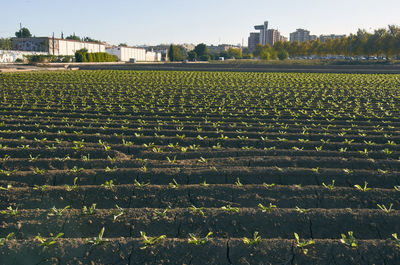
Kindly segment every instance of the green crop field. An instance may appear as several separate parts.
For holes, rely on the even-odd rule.
[[[143,71],[68,71],[63,72],[13,73],[0,75],[0,264],[400,264],[400,75],[319,74]]]

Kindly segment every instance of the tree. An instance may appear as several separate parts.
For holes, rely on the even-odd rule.
[[[120,43],[119,46],[122,47],[127,47],[129,46],[125,43]]]
[[[278,55],[279,60],[284,60],[288,58],[289,56],[288,52],[287,51],[282,49],[282,50],[279,51],[277,57]]]
[[[0,50],[11,50],[12,42],[11,44],[11,39],[9,38],[0,38]]]
[[[193,51],[188,52],[188,60],[190,61],[194,61],[197,57],[197,53],[193,50]]]
[[[73,40],[80,41],[80,37],[75,35],[75,32],[74,34],[66,37],[66,39],[71,40]]]
[[[169,48],[168,55],[170,61],[182,61],[184,59],[179,46],[171,44]]]
[[[83,40],[83,41],[88,42],[101,43],[101,41],[99,40],[93,39],[89,37],[85,37]]]
[[[16,32],[15,31],[15,36],[18,38],[27,38],[32,37],[31,33],[30,33],[29,29],[24,27],[25,28],[23,28],[20,30]]]
[[[196,46],[194,50],[195,51],[197,55],[200,60],[209,60],[210,58],[210,53],[207,47],[204,43],[201,43]]]
[[[238,48],[229,48],[227,52],[230,57],[238,59],[242,58],[242,49]]]

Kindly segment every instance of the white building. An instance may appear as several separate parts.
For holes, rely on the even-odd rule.
[[[45,52],[52,55],[69,55],[71,56],[75,55],[75,52],[83,48],[87,49],[89,53],[105,52],[106,45],[102,43],[87,42],[72,40],[55,38],[47,37],[32,37],[30,38],[12,38],[12,46],[14,50],[23,51]]]
[[[119,47],[110,47],[106,48],[106,52],[112,55],[116,55],[120,61],[129,62],[132,58],[136,61],[151,61],[149,62],[157,61],[161,61],[161,53],[153,52],[146,51],[144,48],[126,47],[122,46],[117,46]]]

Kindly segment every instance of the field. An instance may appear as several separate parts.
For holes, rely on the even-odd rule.
[[[0,264],[400,264],[400,75],[388,75],[159,71],[66,71],[62,72],[14,73],[0,75]]]

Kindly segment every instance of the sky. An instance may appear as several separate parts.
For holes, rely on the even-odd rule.
[[[400,25],[400,0],[272,0],[203,0],[199,1],[185,0],[154,0],[150,1],[120,0],[0,0],[0,37],[12,37],[19,28],[20,23],[31,31],[32,35],[39,36],[51,36],[54,31],[56,37],[60,37],[63,31],[65,37],[73,33],[80,37],[87,36],[113,44],[126,43],[133,46],[137,45],[178,44],[186,43],[227,44],[238,44],[244,42],[245,47],[250,32],[255,32],[254,25],[261,24],[265,21],[269,21],[270,28],[278,29],[284,36],[289,37],[289,33],[299,28],[310,30],[311,34],[345,34],[356,33],[359,27],[371,31],[392,24]]]

